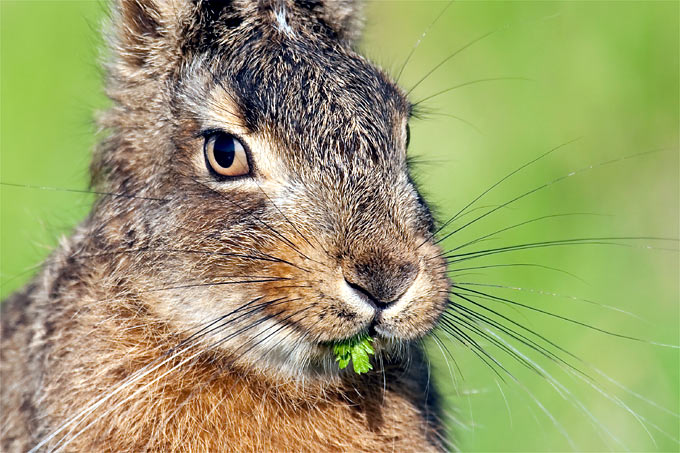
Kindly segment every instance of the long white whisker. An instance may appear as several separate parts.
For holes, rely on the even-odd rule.
[[[548,383],[564,398],[572,403],[576,407],[582,411],[591,421],[595,427],[605,433],[613,440],[624,449],[626,449],[625,444],[599,421],[586,406],[577,399],[571,391],[546,370],[533,360],[513,346],[489,327],[483,327],[486,332],[491,335],[525,360],[529,362],[544,374]],[[570,368],[559,362],[556,362],[561,368],[574,375],[579,375]]]

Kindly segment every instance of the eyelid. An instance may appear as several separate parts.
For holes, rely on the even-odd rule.
[[[206,139],[215,134],[220,133],[228,134],[233,135],[238,138],[239,138],[239,136],[221,128],[217,127],[203,129],[194,135],[197,138],[202,138]]]
[[[213,127],[207,127],[194,134],[194,138],[205,138],[217,133],[222,133],[232,135],[235,137],[245,145],[246,143],[242,138],[248,138],[254,133],[250,131],[244,131],[240,129],[238,133],[229,130],[218,126]]]

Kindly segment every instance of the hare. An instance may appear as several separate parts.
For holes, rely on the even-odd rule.
[[[291,1],[117,0],[112,11],[107,92],[114,105],[99,121],[109,134],[97,149],[91,167],[93,187],[101,194],[87,219],[60,245],[31,284],[2,303],[2,451],[310,451],[442,451],[447,447],[439,417],[436,389],[431,384],[420,339],[435,327],[446,307],[449,287],[445,258],[435,241],[432,215],[409,175],[406,160],[411,105],[401,88],[351,47],[361,25],[360,11],[355,1]],[[360,336],[371,339],[370,372],[338,367],[336,345]]]

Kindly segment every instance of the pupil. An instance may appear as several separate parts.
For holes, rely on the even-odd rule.
[[[226,134],[219,134],[216,138],[214,143],[213,150],[215,160],[222,168],[229,168],[233,163],[235,156],[235,140],[233,136]]]

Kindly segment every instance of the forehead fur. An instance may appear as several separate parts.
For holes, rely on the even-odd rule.
[[[95,182],[100,175],[109,174],[112,180],[129,177],[131,165],[148,154],[148,150],[166,149],[169,154],[176,147],[158,141],[163,137],[171,137],[175,143],[201,134],[202,119],[220,116],[212,113],[222,104],[232,105],[240,125],[263,138],[285,155],[286,164],[297,172],[327,169],[339,178],[362,171],[373,177],[376,171],[394,175],[404,171],[405,123],[411,108],[404,94],[384,73],[353,51],[351,38],[358,34],[355,0],[232,0],[117,0],[111,25],[113,57],[109,63],[108,94],[114,101],[114,108],[102,117],[101,124],[116,132],[97,152],[92,166]],[[212,123],[208,128],[222,128],[229,132],[229,124]],[[154,124],[153,135],[148,134],[150,124]]]
[[[349,43],[339,45],[336,31],[318,11],[320,2],[270,3],[266,4],[253,2],[247,5],[226,4],[221,8],[212,7],[199,11],[184,31],[185,40],[182,47],[186,57],[208,59],[216,83],[229,92],[230,99],[236,103],[246,127],[252,131],[266,132],[289,149],[304,155],[306,163],[313,157],[328,164],[341,154],[345,159],[355,154],[375,160],[387,159],[400,145],[396,141],[401,135],[404,119],[408,114],[409,104],[396,86],[379,70],[351,50]],[[293,162],[299,166],[305,162]]]

